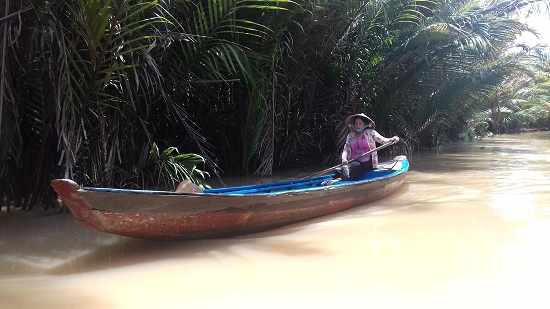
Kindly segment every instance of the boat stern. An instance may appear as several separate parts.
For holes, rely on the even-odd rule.
[[[51,181],[51,185],[58,195],[59,198],[64,205],[70,209],[70,210],[80,222],[89,227],[97,227],[96,217],[92,214],[92,208],[82,197],[77,191],[81,188],[77,183],[72,180],[68,179],[55,179]]]

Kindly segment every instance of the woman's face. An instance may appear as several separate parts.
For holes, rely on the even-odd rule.
[[[363,128],[366,124],[362,118],[358,117],[356,119],[355,117],[354,123],[354,127],[355,129],[359,129]]]

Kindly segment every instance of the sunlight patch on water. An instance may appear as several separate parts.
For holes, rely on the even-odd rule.
[[[527,220],[534,217],[534,213],[538,207],[534,197],[515,193],[508,194],[502,193],[497,194],[491,195],[491,199],[489,206],[501,217],[506,220]]]

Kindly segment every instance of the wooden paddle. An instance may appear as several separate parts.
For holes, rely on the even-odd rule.
[[[360,155],[348,161],[346,164],[348,164],[361,158],[374,152],[378,151],[396,143],[392,141],[382,145],[378,147]],[[342,164],[337,165],[321,171],[311,175],[303,178],[304,179],[322,175],[326,173],[344,165],[346,165],[342,163]]]

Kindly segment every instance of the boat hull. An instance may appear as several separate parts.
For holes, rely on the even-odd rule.
[[[63,202],[84,225],[104,232],[139,238],[183,240],[223,238],[259,232],[318,217],[366,204],[385,197],[396,191],[402,184],[405,178],[404,171],[391,172],[389,177],[374,177],[365,181],[348,183],[335,186],[316,186],[280,192],[245,194],[211,193],[179,193],[156,191],[122,190],[101,190],[97,191],[92,188],[80,188],[73,180],[57,179],[52,181],[52,185]]]

